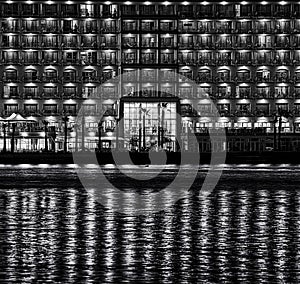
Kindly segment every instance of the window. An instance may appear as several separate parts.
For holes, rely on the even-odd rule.
[[[76,115],[76,104],[63,104],[63,113],[67,115]]]
[[[4,91],[3,96],[3,98],[19,98],[20,94],[19,93],[18,86],[4,86],[3,91]]]
[[[213,16],[213,5],[197,5],[196,8],[196,12],[197,18],[208,18]]]
[[[295,103],[294,106],[294,111],[295,115],[298,115],[299,117],[300,113],[300,104],[299,103]]]
[[[26,98],[36,98],[38,94],[38,87],[34,86],[25,86],[24,89],[24,93]]]
[[[7,115],[9,115],[13,113],[17,113],[19,108],[18,109],[18,104],[4,104],[4,108],[6,116]]]
[[[238,115],[243,115],[247,116],[251,114],[250,112],[251,110],[251,105],[249,104],[236,104],[236,110]]]
[[[193,94],[193,87],[191,86],[187,86],[189,87],[179,87],[179,97],[182,98],[192,98]]]
[[[230,71],[226,69],[222,69],[224,70],[219,70],[217,73],[217,77],[219,82],[223,82],[230,81]]]
[[[270,79],[270,74],[271,74],[269,70],[267,69],[260,69],[262,70],[258,70],[256,74],[257,80],[260,82],[265,81],[269,81]]]
[[[38,111],[38,105],[36,104],[24,104],[24,109],[25,115],[36,115]]]
[[[256,109],[255,114],[258,116],[268,116],[270,114],[269,111],[269,104],[256,104]]]
[[[275,86],[275,98],[284,98],[288,97],[289,93],[289,87],[287,86]]]
[[[198,104],[197,107],[198,114],[201,116],[204,116],[212,114],[212,108],[211,104]]]
[[[8,69],[4,71],[4,80],[9,81],[13,81],[17,80],[17,70],[13,69]]]
[[[288,103],[276,103],[276,111],[278,112],[283,111],[287,111],[289,110]]]
[[[56,104],[44,104],[43,107],[43,113],[47,115],[53,115],[58,114],[58,108]]]
[[[231,86],[218,86],[217,89],[217,96],[221,98],[226,98],[230,96],[231,94]]]
[[[271,94],[270,93],[270,87],[268,86],[266,87],[257,87],[256,89],[257,93],[257,97],[260,98],[270,98]]]
[[[149,20],[142,20],[141,25],[142,31],[153,31],[157,28],[156,27],[155,21]]]
[[[250,86],[237,86],[236,89],[236,98],[250,98],[251,93],[251,89]]]
[[[205,98],[209,97],[212,93],[212,87],[210,86],[204,87],[204,86],[202,87],[198,87],[197,90],[197,97],[200,98]]]
[[[221,114],[219,115],[229,115],[230,113],[230,104],[217,104],[217,108],[219,113]]]
[[[233,4],[230,4],[226,5],[216,5],[216,15],[223,18],[224,17],[226,18],[231,17],[229,18],[235,17],[235,13],[234,6]]]
[[[58,91],[57,86],[44,86],[43,91],[43,97],[46,98],[53,98],[57,97],[58,93]]]
[[[245,81],[249,81],[251,77],[251,74],[249,70],[238,70],[237,73],[237,81],[241,82]]]
[[[163,15],[167,16],[176,14],[175,13],[175,9],[174,11],[175,8],[174,5],[159,5],[158,7],[159,15]]]
[[[258,16],[272,16],[271,4],[267,4],[265,5],[261,4],[257,4],[256,7],[255,12],[256,10],[255,15]]]
[[[87,115],[95,115],[96,113],[96,105],[94,104],[83,104],[82,107],[83,113]]]
[[[130,20],[126,20],[122,22],[122,30],[125,31],[135,31],[137,28],[137,21]],[[143,27],[146,28],[146,26]],[[150,24],[149,27],[150,29]]]
[[[80,4],[80,16],[83,17],[94,17],[94,5],[92,4]]]
[[[52,82],[50,81],[55,82],[57,79],[57,71],[54,69],[47,69],[44,73],[44,80],[48,82],[48,81]]]
[[[38,75],[37,70],[36,70],[32,69],[34,70],[26,70],[24,74],[24,81],[27,82],[36,81],[38,79]]]
[[[76,81],[76,74],[75,70],[67,70],[63,72],[63,78],[65,82],[72,82]]]
[[[95,97],[96,95],[96,87],[94,86],[85,86],[84,88],[83,86],[82,92],[82,96],[83,98],[87,98],[91,96],[91,97]]]
[[[58,9],[57,4],[43,4],[43,8],[44,14],[46,17],[52,17],[57,15],[58,11]]]
[[[64,86],[63,89],[63,96],[66,98],[71,98],[76,96],[76,87]]]

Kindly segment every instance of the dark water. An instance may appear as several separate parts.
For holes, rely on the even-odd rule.
[[[271,167],[257,166],[227,166],[215,191],[207,198],[196,196],[178,201],[171,210],[147,216],[127,216],[105,209],[86,193],[79,181],[73,168],[66,166],[1,166],[0,174],[0,283],[234,283],[300,283],[300,192],[300,167],[285,165]],[[164,178],[172,179],[176,172],[176,168],[171,168]],[[115,175],[114,168],[108,168],[106,173]],[[199,183],[203,174],[199,172]]]

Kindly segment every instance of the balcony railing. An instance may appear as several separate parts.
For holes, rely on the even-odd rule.
[[[42,110],[42,114],[47,116],[50,115],[48,116],[53,116],[60,115],[60,114],[58,110],[54,110],[44,109]]]
[[[23,96],[19,93],[4,93],[3,96],[4,99],[21,99],[22,97]]]
[[[42,98],[47,99],[56,98],[60,98],[59,94],[54,92],[51,92],[47,93],[49,92],[45,92],[41,94]]]
[[[18,76],[12,76],[6,77],[8,76],[3,76],[2,79],[2,81],[6,83],[13,82],[18,82],[19,80]]]

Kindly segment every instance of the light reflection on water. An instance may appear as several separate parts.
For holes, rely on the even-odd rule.
[[[77,177],[73,166],[42,166],[23,165],[0,167],[0,265],[1,269],[0,280],[4,283],[165,283],[173,282],[180,283],[300,283],[300,197],[299,190],[300,178],[298,166],[284,165],[244,165],[244,168],[236,165],[225,165],[223,176],[213,194],[207,198],[196,196],[178,201],[169,211],[146,216],[133,217],[121,215],[104,208],[85,192]],[[172,180],[178,168],[173,165],[163,172],[161,180]],[[110,177],[116,179],[117,172],[114,166],[110,165],[104,169]],[[160,181],[145,182],[145,188],[152,189],[160,186]],[[203,176],[208,167],[203,166],[195,186],[203,181]],[[151,194],[147,194],[149,209],[154,201]],[[172,198],[170,191],[163,196],[164,201]],[[96,168],[89,166],[93,175]],[[145,170],[153,171],[154,165]],[[126,183],[126,190],[130,189],[130,184]],[[113,194],[109,202],[114,202]],[[125,170],[132,170],[127,166]]]

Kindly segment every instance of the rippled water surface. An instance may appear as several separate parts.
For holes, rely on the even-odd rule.
[[[40,165],[0,166],[0,283],[234,283],[300,283],[300,192],[300,167],[284,165],[270,167],[266,165],[253,166],[245,165],[241,166],[227,165],[216,189],[208,198],[199,197],[195,189],[203,180],[205,168],[200,171],[193,188],[195,192],[193,196],[179,201],[169,210],[146,216],[126,216],[106,209],[84,190],[73,167]],[[145,182],[144,187],[150,190],[163,188],[162,183],[171,181],[177,173],[176,166],[171,166],[156,181]],[[120,187],[130,189],[130,184],[112,165],[104,170],[108,176],[115,184],[120,183]],[[132,188],[137,190],[140,185],[131,184]]]

